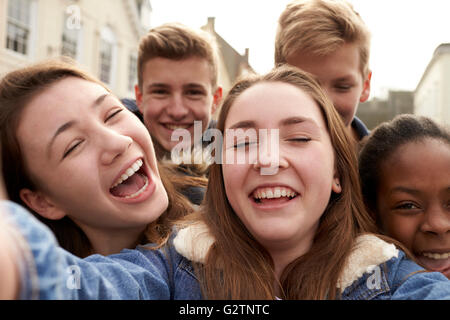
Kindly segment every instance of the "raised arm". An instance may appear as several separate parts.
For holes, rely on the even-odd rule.
[[[81,259],[60,248],[50,230],[22,207],[9,201],[0,201],[0,210],[2,214],[0,229],[1,266],[0,277],[2,298],[35,299],[171,299],[169,280],[170,267],[166,258],[161,252],[146,250],[126,250],[119,254],[107,257],[99,255],[94,255],[85,259]]]

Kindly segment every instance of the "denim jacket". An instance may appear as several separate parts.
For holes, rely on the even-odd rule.
[[[20,253],[19,266],[21,282],[19,299],[175,299],[194,300],[203,299],[199,284],[194,274],[191,261],[201,262],[210,246],[214,241],[205,230],[205,226],[195,227],[188,230],[182,229],[169,245],[159,250],[150,250],[148,245],[131,250],[127,249],[118,254],[105,257],[97,254],[83,259],[77,257],[59,247],[51,231],[22,207],[9,201],[0,201],[0,211],[12,227],[7,230],[15,240]],[[441,274],[434,272],[426,272],[419,266],[406,258],[403,252],[373,236],[360,239],[359,248],[350,255],[349,264],[344,271],[339,283],[343,299],[450,299],[450,281]]]

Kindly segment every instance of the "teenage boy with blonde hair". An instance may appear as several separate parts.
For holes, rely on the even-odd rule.
[[[371,70],[369,68],[370,40],[370,32],[358,13],[353,8],[351,4],[342,0],[295,0],[289,4],[280,16],[275,45],[275,61],[277,65],[286,63],[300,68],[314,75],[331,99],[349,131],[357,143],[369,133],[364,124],[355,116],[359,102],[364,102],[368,100],[370,93]]]
[[[169,157],[173,147],[179,143],[171,140],[172,133],[179,128],[188,130],[191,137],[191,143],[194,144],[194,121],[201,121],[203,133],[209,127],[212,117],[222,98],[222,88],[217,84],[218,74],[218,62],[216,45],[214,39],[207,32],[200,30],[195,30],[178,23],[170,23],[151,29],[140,41],[138,60],[138,83],[135,87],[136,103],[139,110],[142,114],[144,122],[153,139],[158,158]]]

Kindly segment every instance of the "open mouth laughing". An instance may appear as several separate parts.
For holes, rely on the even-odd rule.
[[[120,175],[117,179],[113,184],[109,191],[115,197],[127,199],[134,199],[138,197],[147,190],[150,181],[149,177],[147,173],[144,169],[144,163],[142,159],[138,159]]]
[[[425,252],[421,252],[420,254],[416,254],[416,256],[423,267],[429,270],[435,271],[443,273],[448,277],[450,277],[450,250],[432,250]]]

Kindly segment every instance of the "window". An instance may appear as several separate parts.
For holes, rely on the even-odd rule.
[[[61,55],[68,56],[76,60],[80,61],[82,38],[81,9],[77,4],[67,6],[65,11],[63,23],[63,27],[61,51]]]
[[[74,59],[76,59],[77,55],[77,43],[78,37],[77,30],[72,30],[65,28],[63,32],[62,39],[62,43],[61,54],[65,56],[68,56]]]
[[[99,77],[101,81],[109,85],[113,84],[114,67],[113,62],[115,58],[116,45],[116,41],[115,36],[111,29],[107,27],[103,28],[101,33],[100,52],[100,64]]]
[[[110,84],[111,80],[112,54],[112,49],[113,49],[111,44],[107,42],[102,40],[101,44],[100,55],[100,77],[101,81],[106,82],[104,83]]]
[[[31,0],[14,0],[8,2],[8,7],[6,48],[25,55],[28,54],[28,50],[30,34],[30,27],[31,23],[30,14]]]
[[[134,87],[137,82],[137,58],[134,54],[130,55],[129,64],[129,72],[128,85],[128,89],[129,91],[133,91],[134,89]]]
[[[65,15],[64,24],[64,28],[62,36],[62,40],[61,55],[68,56],[74,59],[77,59],[78,49],[78,43],[79,35],[80,31],[78,27],[73,26],[68,23],[69,16]]]

